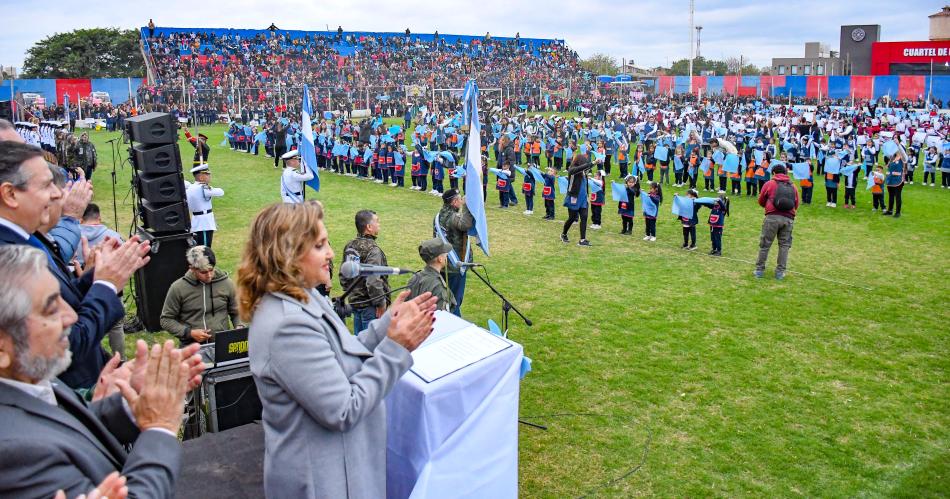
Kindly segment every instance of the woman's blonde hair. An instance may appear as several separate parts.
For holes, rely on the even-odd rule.
[[[306,250],[317,241],[321,235],[319,222],[323,221],[323,206],[317,201],[308,201],[300,204],[279,203],[269,206],[260,211],[252,223],[250,233],[237,274],[239,310],[242,320],[249,321],[261,298],[268,292],[280,292],[303,302],[307,302],[307,294],[301,282],[299,260]]]

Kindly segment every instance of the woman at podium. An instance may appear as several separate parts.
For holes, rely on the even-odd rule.
[[[410,353],[432,332],[436,299],[428,293],[407,301],[408,291],[399,295],[385,314],[357,336],[352,335],[333,309],[331,302],[314,288],[331,282],[330,263],[334,255],[323,220],[323,206],[315,200],[299,204],[277,204],[264,208],[255,218],[238,272],[240,314],[249,325],[249,365],[262,401],[265,442],[264,487],[267,498],[378,498],[386,496],[386,420],[384,398],[413,362]]]

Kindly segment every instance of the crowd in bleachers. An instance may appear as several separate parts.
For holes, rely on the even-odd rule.
[[[366,108],[365,98],[370,97],[370,107],[381,106],[383,113],[399,114],[396,104],[374,101],[377,95],[406,97],[407,87],[462,88],[468,79],[477,77],[481,88],[506,88],[511,95],[510,106],[524,101],[533,109],[565,104],[552,96],[566,97],[570,85],[575,94],[584,90],[587,84],[580,76],[577,54],[560,41],[513,38],[471,37],[385,33],[301,32],[271,31],[241,32],[202,30],[184,32],[160,29],[143,31],[150,63],[158,82],[140,92],[146,103],[172,105],[181,101],[184,86],[192,93],[187,100],[198,107],[219,112],[247,107],[253,111],[274,108],[285,102],[299,101],[300,88],[305,84],[318,91],[317,107],[339,109]],[[429,100],[432,94],[422,93],[420,100]],[[541,89],[550,95],[542,103]]]

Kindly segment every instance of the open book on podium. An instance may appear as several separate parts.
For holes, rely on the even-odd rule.
[[[412,352],[413,364],[411,371],[428,384],[447,375],[476,363],[501,351],[513,347],[512,343],[506,339],[491,333],[473,324],[447,313],[440,313],[435,322],[437,329],[425,342]]]
[[[523,349],[518,343],[492,334],[463,319],[438,310],[432,335],[412,353],[413,366],[395,385],[386,399],[387,415],[387,499],[441,499],[447,497],[466,497],[517,498],[518,442],[518,414],[521,368]]]

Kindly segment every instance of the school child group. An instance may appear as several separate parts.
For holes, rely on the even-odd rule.
[[[445,180],[448,179],[450,188],[457,189],[461,171],[457,166],[459,139],[457,134],[445,135],[413,134],[414,147],[410,152],[404,144],[405,133],[399,126],[389,131],[376,130],[371,136],[368,143],[358,142],[355,136],[329,134],[323,123],[315,140],[315,147],[319,168],[337,173],[399,188],[406,187],[407,170],[410,181],[410,189],[440,196],[445,189]],[[428,186],[430,176],[432,181],[431,191]]]
[[[593,161],[594,173],[584,187],[583,208],[590,206],[592,229],[600,229],[612,161],[616,161],[623,183],[621,190],[611,190],[622,222],[621,234],[631,235],[636,198],[641,197],[645,224],[644,240],[655,241],[657,211],[663,201],[662,184],[671,185],[670,169],[674,187],[688,187],[687,197],[699,200],[697,180],[702,175],[704,191],[718,193],[721,198],[701,198],[705,201],[693,204],[693,216],[681,216],[685,249],[694,249],[699,209],[708,206],[713,254],[721,254],[721,241],[729,200],[722,195],[742,196],[756,196],[769,179],[773,166],[784,163],[800,182],[802,203],[810,205],[816,174],[824,178],[827,207],[837,207],[839,183],[845,182],[844,207],[854,208],[859,173],[863,172],[873,199],[873,210],[900,216],[902,183],[912,184],[920,150],[913,144],[907,148],[891,142],[896,151],[885,151],[886,168],[874,167],[880,155],[879,142],[867,140],[860,148],[853,137],[784,134],[776,147],[769,129],[729,134],[735,141],[734,154],[718,145],[725,131],[697,121],[677,135],[664,135],[658,119],[648,116],[637,125],[612,120],[593,126],[556,117],[530,119],[496,118],[482,128],[481,145],[483,197],[487,191],[488,171],[494,174],[501,209],[519,205],[518,189],[525,198],[525,215],[533,215],[535,196],[539,187],[545,208],[544,220],[555,220],[556,189],[563,190],[558,172],[578,154]],[[457,164],[466,136],[438,121],[450,114],[426,116],[414,130],[383,126],[378,117],[368,142],[359,141],[359,127],[343,120],[319,122],[314,132],[319,168],[400,188],[406,185],[407,170],[412,189],[440,196],[447,186],[456,189],[465,172]],[[950,154],[940,154],[931,146],[924,155],[924,184],[934,185],[937,167],[941,168],[943,188],[950,187]],[[241,132],[233,125],[230,136],[236,149],[255,153],[254,129],[243,129],[244,141],[237,140]],[[294,124],[289,124],[288,148],[297,142]],[[489,153],[493,149],[498,168],[487,168]],[[729,165],[729,156],[739,157],[739,164]],[[404,145],[408,134],[413,141],[411,150]],[[546,158],[546,172],[540,170],[542,155]],[[632,155],[630,140],[637,137]],[[518,186],[516,172],[524,179]],[[884,189],[889,195],[885,208]]]

